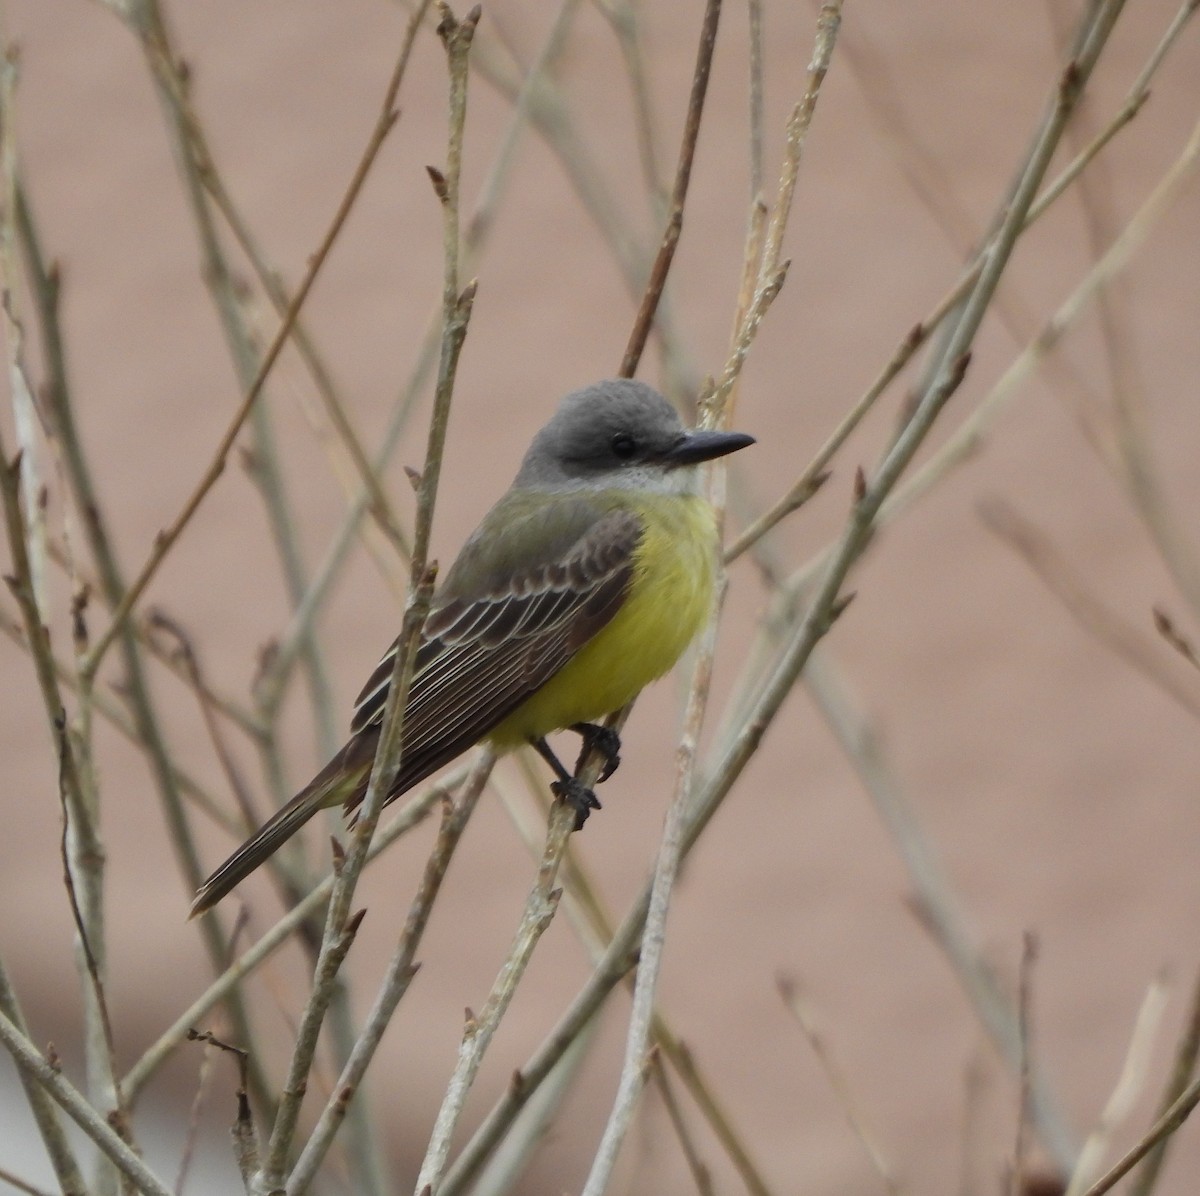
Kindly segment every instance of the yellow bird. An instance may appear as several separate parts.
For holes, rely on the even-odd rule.
[[[599,802],[559,761],[544,738],[554,730],[574,729],[607,757],[601,781],[618,765],[619,739],[595,721],[630,702],[646,684],[667,673],[706,621],[718,549],[714,513],[698,491],[698,465],[754,443],[748,434],[685,428],[672,406],[650,386],[623,378],[598,383],[567,395],[550,421],[536,434],[513,483],[468,539],[435,596],[419,648],[404,718],[402,760],[385,802],[391,802],[483,738],[501,752],[529,742],[557,774],[552,790],[577,810],[577,829]],[[374,758],[396,649],[394,642],[358,696],[348,741],[323,769],[204,882],[193,901],[191,917],[210,909],[320,809],[341,804],[351,814],[363,800]]]

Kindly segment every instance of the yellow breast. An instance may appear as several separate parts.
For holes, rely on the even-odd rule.
[[[712,509],[706,501],[696,496],[639,496],[634,502],[646,529],[635,553],[633,578],[628,597],[616,615],[567,665],[493,731],[491,740],[501,750],[579,722],[593,722],[630,702],[645,685],[668,672],[703,625],[709,611],[715,566],[716,534]]]

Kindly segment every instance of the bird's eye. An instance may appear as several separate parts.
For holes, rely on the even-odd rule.
[[[626,433],[616,433],[611,440],[611,449],[616,456],[622,459],[628,459],[634,455],[637,446],[632,436]]]

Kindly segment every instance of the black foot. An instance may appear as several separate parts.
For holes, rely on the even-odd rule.
[[[550,766],[557,778],[551,785],[551,791],[559,800],[567,804],[575,811],[576,817],[574,827],[576,832],[582,828],[592,810],[600,809],[601,805],[594,792],[569,773],[555,755],[543,737],[532,741],[532,745]]]
[[[580,770],[585,758],[594,749],[604,757],[604,765],[597,779],[597,784],[607,780],[619,767],[621,742],[618,732],[614,729],[603,725],[588,723],[577,723],[568,728],[581,736],[581,750],[576,765],[576,773]]]
[[[573,808],[575,812],[574,830],[579,831],[584,825],[591,811],[602,809],[601,804],[593,791],[573,777],[552,781],[551,790],[558,799]]]

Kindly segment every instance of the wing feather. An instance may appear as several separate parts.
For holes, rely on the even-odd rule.
[[[570,509],[556,513],[559,520],[573,521],[580,531],[565,550],[494,580],[473,594],[452,574],[426,625],[406,709],[403,760],[391,797],[398,795],[478,741],[560,670],[616,613],[626,596],[633,575],[634,554],[643,529],[639,518],[627,510],[597,514],[579,500],[570,500]],[[358,697],[351,725],[352,733],[374,743],[382,717],[397,648],[392,644]],[[560,536],[545,537],[552,551]]]

